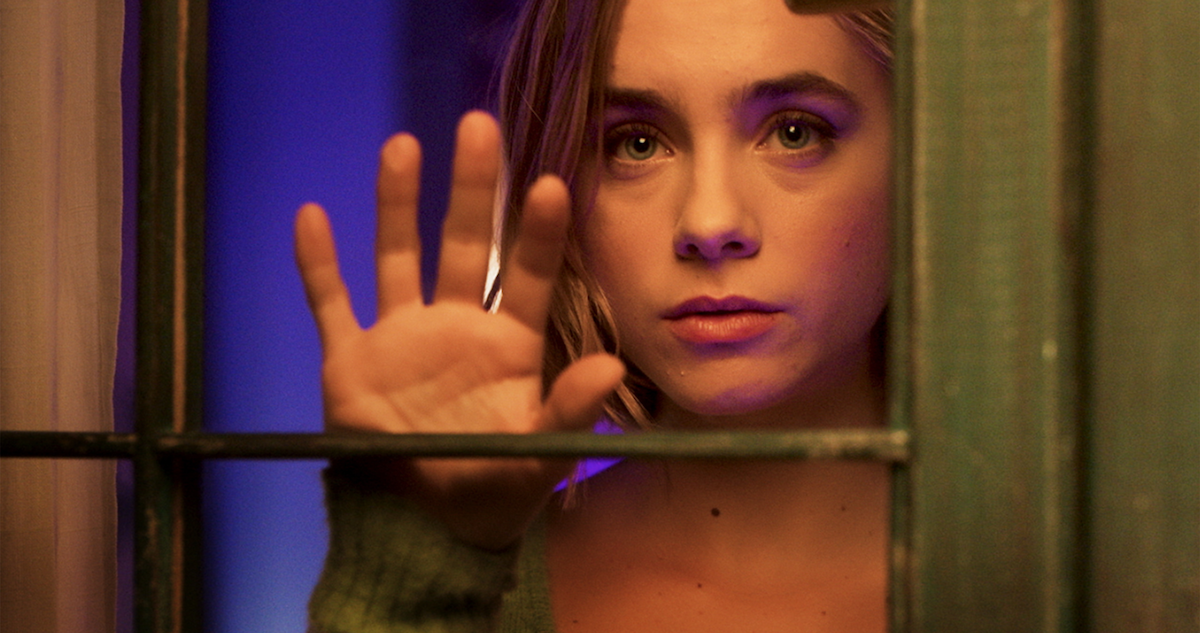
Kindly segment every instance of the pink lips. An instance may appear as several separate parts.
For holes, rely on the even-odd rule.
[[[667,311],[662,315],[674,335],[684,341],[695,344],[740,343],[757,337],[774,327],[782,310],[777,307],[742,297],[731,296],[721,299],[701,297],[688,300]]]

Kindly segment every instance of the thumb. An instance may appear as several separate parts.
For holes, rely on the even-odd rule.
[[[544,431],[582,430],[590,428],[600,417],[605,400],[620,383],[626,373],[623,363],[614,356],[606,354],[592,354],[579,359],[567,367],[556,379],[544,404]]]

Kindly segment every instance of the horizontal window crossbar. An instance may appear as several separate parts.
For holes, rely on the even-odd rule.
[[[0,435],[0,457],[102,458],[131,458],[137,449],[137,434],[92,432],[7,431],[2,431]]]
[[[827,459],[862,459],[901,463],[909,460],[909,439],[907,431],[880,429],[840,429],[780,432],[652,432],[611,435],[584,433],[505,434],[366,434],[342,435],[311,433],[256,434],[246,433],[223,434],[211,433],[165,434],[152,439],[152,450],[160,455],[191,458],[294,459],[397,455],[427,457],[504,457],[527,456],[550,457],[714,458]],[[139,437],[135,434],[36,432],[0,432],[0,457],[129,458],[138,450]]]

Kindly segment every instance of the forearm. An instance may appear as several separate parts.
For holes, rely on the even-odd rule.
[[[498,554],[467,545],[455,539],[440,523],[421,512],[412,503],[386,491],[374,489],[332,472],[325,475],[330,526],[330,546],[324,569],[309,604],[311,633],[391,633],[404,632],[477,633],[492,630],[504,593],[515,585],[516,545]]]

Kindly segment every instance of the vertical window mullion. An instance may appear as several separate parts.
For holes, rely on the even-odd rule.
[[[135,625],[139,633],[159,633],[200,630],[197,583],[199,488],[199,462],[168,458],[158,452],[159,437],[199,429],[201,348],[205,72],[207,3],[202,0],[145,2],[141,10],[141,83],[138,224],[138,272],[135,485]]]
[[[892,295],[887,314],[887,395],[891,428],[911,433],[914,427],[912,416],[912,308],[915,298],[912,288],[913,278],[911,266],[914,244],[912,237],[913,127],[914,81],[912,10],[912,0],[897,0],[894,38],[895,56],[893,71],[893,152]],[[890,632],[905,633],[910,631],[913,577],[910,572],[913,537],[912,531],[913,457],[911,450],[916,438],[911,438],[909,459],[894,465],[892,487],[889,610]]]
[[[1091,226],[1094,279],[1087,302],[1091,339],[1088,369],[1095,383],[1088,396],[1088,493],[1089,627],[1095,633],[1189,632],[1200,629],[1200,333],[1200,47],[1200,4],[1192,0],[1099,0],[1097,4],[1095,140],[1098,159],[1094,163],[1095,211]]]
[[[911,94],[900,90],[911,163],[900,207],[912,214],[906,266],[908,298],[903,346],[907,347],[899,416],[913,425],[915,459],[898,486],[907,514],[908,546],[897,573],[909,586],[898,588],[898,608],[910,632],[989,631],[1067,632],[1076,630],[1079,616],[1078,524],[1079,408],[1078,262],[1072,247],[1083,201],[1074,185],[1081,147],[1073,127],[1080,119],[1071,112],[1080,88],[1069,81],[1070,39],[1080,17],[1069,2],[1050,0],[1023,2],[916,0],[908,13]]]

